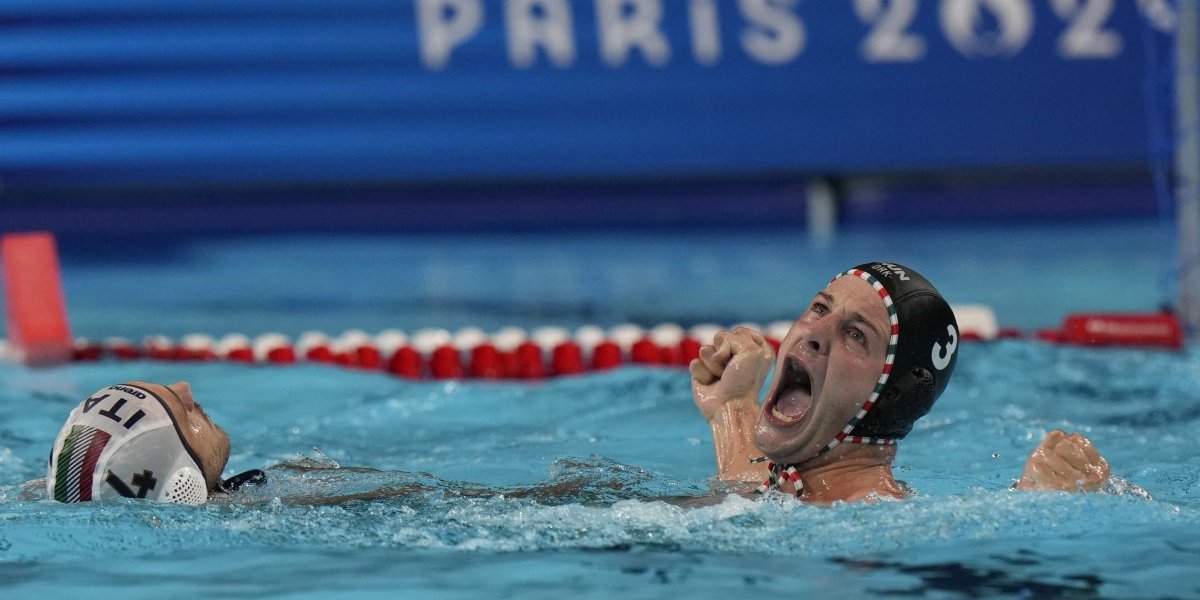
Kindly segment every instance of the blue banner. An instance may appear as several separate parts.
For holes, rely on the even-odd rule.
[[[1003,167],[1066,168],[1138,164],[1147,155],[1146,55],[1168,46],[1175,13],[1165,0],[344,0],[2,0],[0,12],[0,179],[4,184],[419,182],[718,176],[773,174],[892,172]]]

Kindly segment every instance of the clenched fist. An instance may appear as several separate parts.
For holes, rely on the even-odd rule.
[[[1098,491],[1110,478],[1110,466],[1087,438],[1079,434],[1069,434],[1057,429],[1050,432],[1038,447],[1031,453],[1017,487],[1019,489],[1073,491]]]
[[[723,331],[716,334],[712,344],[702,346],[698,358],[691,362],[690,368],[694,401],[707,421],[712,422],[716,415],[726,403],[748,399],[756,404],[761,387],[773,363],[774,350],[760,333],[748,328],[738,327],[731,332]]]

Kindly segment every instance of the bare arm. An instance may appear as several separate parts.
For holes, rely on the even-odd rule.
[[[723,480],[743,481],[759,483],[766,474],[763,466],[750,464],[749,460],[762,455],[753,442],[753,431],[759,412],[758,400],[760,389],[773,362],[773,350],[759,333],[747,328],[739,328],[731,332],[720,332],[714,337],[713,344],[702,346],[699,358],[692,361],[690,368],[694,401],[701,413],[711,426],[716,454],[718,477]]]

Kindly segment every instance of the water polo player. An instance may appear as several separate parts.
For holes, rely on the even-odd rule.
[[[835,277],[814,299],[781,342],[774,375],[761,409],[758,404],[761,387],[772,366],[774,351],[758,332],[744,328],[718,334],[690,365],[695,403],[712,426],[720,478],[762,483],[762,488],[783,489],[811,501],[859,500],[870,496],[903,497],[907,490],[891,474],[897,441],[909,434],[915,421],[926,414],[947,385],[958,358],[959,333],[952,309],[934,287],[915,270],[895,263],[865,263]],[[1097,490],[1109,477],[1108,465],[1084,437],[1055,431],[1032,453],[1018,486],[1027,489]]]
[[[132,382],[105,387],[89,396],[72,410],[56,438],[49,460],[46,487],[49,499],[70,503],[126,497],[193,505],[206,504],[214,493],[233,492],[246,485],[257,486],[267,483],[267,473],[256,468],[222,481],[220,477],[230,454],[229,434],[215,424],[194,399],[189,384],[180,382],[167,386],[142,382]],[[265,489],[286,504],[327,505],[402,497],[417,493],[445,491],[460,496],[525,498],[552,503],[586,485],[586,480],[565,479],[526,488],[491,489],[469,484],[445,482],[426,474],[417,475],[395,472],[396,482],[379,488],[333,495],[324,487],[293,486],[287,489]],[[345,474],[377,473],[372,469],[331,467],[305,460],[272,466],[283,482],[299,474],[307,483],[310,474],[332,473]],[[260,503],[265,501],[261,494],[241,498],[241,502]]]
[[[185,381],[166,386],[141,382],[108,386],[92,394],[73,410],[57,436],[50,456],[46,484],[49,498],[68,503],[120,497],[143,498],[160,501],[195,505],[205,503],[212,491],[233,488],[262,474],[256,471],[245,473],[223,483],[220,477],[229,457],[230,441],[226,432],[214,423],[192,397],[190,386]]]
[[[49,498],[68,503],[128,497],[198,506],[209,501],[214,493],[233,492],[248,484],[255,488],[268,482],[266,472],[254,468],[224,481],[220,477],[230,454],[230,438],[197,404],[186,381],[166,386],[142,382],[108,386],[92,394],[72,410],[55,441],[49,461],[46,486]],[[562,477],[543,485],[494,489],[476,485],[443,481],[431,475],[392,472],[395,481],[382,487],[331,494],[330,487],[309,484],[324,477],[333,479],[381,473],[371,468],[343,468],[306,459],[274,465],[271,478],[283,482],[282,488],[265,486],[256,494],[226,497],[250,505],[276,499],[286,504],[329,505],[403,497],[423,493],[449,493],[456,496],[526,498],[542,502],[558,502],[574,493],[587,493],[590,477]],[[609,483],[601,483],[605,494],[619,492]]]

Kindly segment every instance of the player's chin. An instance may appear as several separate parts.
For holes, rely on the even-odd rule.
[[[767,419],[761,417],[754,431],[754,438],[755,444],[760,451],[772,461],[781,464],[789,464],[799,462],[804,458],[804,452],[806,436],[800,431],[796,431],[795,428],[781,427]]]

